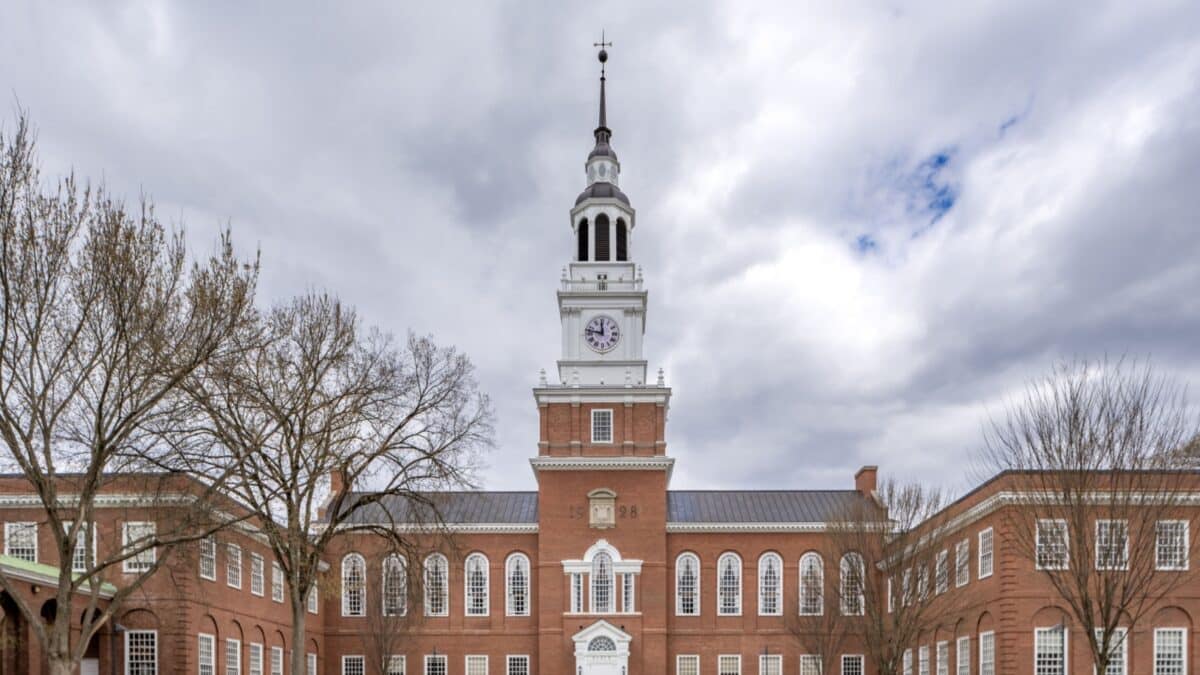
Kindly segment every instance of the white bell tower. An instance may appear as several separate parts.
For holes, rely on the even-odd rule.
[[[562,330],[562,354],[558,364],[560,382],[568,386],[627,385],[647,385],[647,363],[642,353],[647,293],[643,287],[641,270],[632,260],[632,237],[636,222],[636,213],[627,197],[619,188],[620,162],[610,145],[611,131],[606,124],[605,80],[604,67],[608,53],[602,49],[598,55],[601,63],[599,125],[594,131],[595,145],[586,162],[587,185],[570,212],[570,222],[575,242],[573,259],[564,270],[557,296]]]

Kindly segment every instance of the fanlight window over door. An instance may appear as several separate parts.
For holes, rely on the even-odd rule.
[[[611,652],[616,651],[616,644],[611,638],[604,636],[600,636],[592,639],[588,644],[588,651],[593,652]]]

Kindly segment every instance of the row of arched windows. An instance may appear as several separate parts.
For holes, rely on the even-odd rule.
[[[717,559],[716,604],[718,615],[740,615],[742,611],[742,560],[736,553],[726,552]],[[810,552],[801,557],[799,565],[799,614],[804,615],[822,615],[825,607],[825,575],[823,558],[815,552]],[[700,612],[700,559],[695,553],[686,552],[678,555],[675,566],[676,616],[698,616]],[[763,615],[783,615],[783,560],[777,553],[769,552],[760,556],[758,564],[758,614]],[[837,592],[841,613],[848,615],[861,615],[863,611],[863,584],[865,569],[862,557],[856,553],[847,553],[840,560]]]
[[[611,225],[608,215],[600,214],[594,220],[595,232],[594,251],[589,251],[590,244],[590,228],[587,218],[581,220],[577,228],[578,247],[577,256],[578,261],[628,261],[628,229],[625,220],[621,218],[616,219],[615,242],[616,256],[612,258]],[[589,252],[594,254],[589,257]]]
[[[449,566],[447,558],[443,554],[435,553],[427,556],[422,564],[421,585],[424,614],[431,617],[449,616]],[[380,610],[383,616],[402,616],[407,614],[409,599],[409,572],[406,559],[397,553],[384,558],[381,568],[381,599]],[[464,562],[464,611],[467,616],[487,616],[490,612],[490,570],[488,558],[479,552],[468,555]],[[343,557],[341,569],[342,615],[350,617],[366,616],[368,583],[365,557],[356,552]],[[511,553],[505,562],[506,614],[510,616],[529,616],[531,600],[530,563],[528,557],[522,553]]]

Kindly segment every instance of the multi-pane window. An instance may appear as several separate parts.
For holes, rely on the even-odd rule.
[[[234,588],[241,588],[242,566],[242,551],[239,545],[230,543],[227,547],[227,585]]]
[[[447,616],[449,604],[447,574],[448,576],[448,564],[446,558],[440,554],[432,554],[426,558],[424,569],[424,609],[426,616]]]
[[[965,539],[957,543],[955,550],[955,583],[956,587],[962,587],[969,583],[970,576],[969,561],[970,553],[969,540]]]
[[[622,612],[631,613],[635,612],[635,581],[636,575],[628,573],[622,575]]]
[[[1109,660],[1103,675],[1127,675],[1127,647],[1126,642],[1127,628],[1117,628],[1113,632],[1108,648]],[[1104,638],[1104,631],[1100,629],[1095,629],[1097,647],[1102,647]]]
[[[718,662],[717,675],[740,675],[741,671],[741,655],[718,655]]]
[[[89,569],[89,551],[91,552],[90,564],[95,564],[96,539],[94,523],[80,527],[76,532],[75,543],[72,555],[72,572],[83,573]],[[63,522],[64,532],[68,534],[73,522]],[[88,539],[89,532],[91,536],[91,546],[89,550]]]
[[[911,649],[906,649],[902,655],[902,671],[903,675],[913,675],[912,664],[912,653]]]
[[[863,655],[843,655],[841,659],[841,675],[864,675],[865,671]]]
[[[614,584],[612,558],[608,553],[600,552],[595,555],[592,562],[590,595],[591,599],[591,611],[597,613],[610,613],[614,611],[613,602],[613,590]]]
[[[447,675],[447,657],[444,655],[427,655],[425,658],[425,675]]]
[[[718,577],[717,592],[718,615],[739,615],[741,611],[741,560],[735,553],[725,553],[719,558],[717,573]]]
[[[5,524],[5,555],[30,562],[37,562],[37,524],[33,522],[10,522]]]
[[[573,573],[571,576],[571,611],[574,613],[579,613],[583,611],[583,602],[584,594],[583,575],[580,573]]]
[[[251,571],[250,590],[253,595],[263,596],[264,592],[264,560],[261,555],[254,553],[250,553]]]
[[[592,410],[591,414],[592,428],[591,439],[593,443],[610,443],[613,439],[613,411],[609,409],[604,409],[600,410]]]
[[[1042,519],[1037,522],[1036,543],[1036,568],[1043,570],[1060,570],[1067,569],[1069,561],[1068,523],[1064,520],[1057,519]]]
[[[1101,570],[1123,570],[1128,568],[1128,523],[1124,520],[1096,520],[1096,569]]]
[[[1065,630],[1061,625],[1056,627],[1035,629],[1034,654],[1035,675],[1066,675],[1066,635]]]
[[[282,567],[276,562],[272,562],[271,592],[271,597],[274,602],[281,603],[284,601],[284,576]]]
[[[930,675],[930,657],[929,648],[926,644],[919,647],[918,654],[918,671],[919,675]]]
[[[936,648],[936,675],[950,675],[949,666],[949,641],[942,641],[937,643]]]
[[[122,537],[122,544],[125,551],[137,551],[123,561],[123,571],[129,573],[138,573],[148,571],[154,566],[156,559],[156,552],[153,546],[151,545],[156,535],[156,522],[128,522],[123,524]]]
[[[524,554],[516,553],[509,556],[506,565],[506,614],[510,616],[530,616],[530,566],[528,558]]]
[[[403,655],[389,655],[386,660],[385,665],[385,675],[406,675],[406,657]]]
[[[684,553],[677,558],[676,567],[676,614],[683,616],[695,616],[700,614],[699,595],[699,560],[694,554]]]
[[[126,675],[157,675],[158,667],[157,630],[126,630],[125,635],[125,641]]]
[[[995,675],[995,637],[994,632],[990,631],[979,634],[979,658],[980,664],[979,671],[979,675]]]
[[[1161,570],[1188,570],[1188,522],[1181,520],[1170,520],[1156,522],[1156,569]]]
[[[316,614],[318,613],[318,591],[316,586],[311,586],[306,598],[307,604],[307,610],[309,613]]]
[[[213,635],[205,634],[202,633],[198,635],[198,649],[197,654],[199,675],[215,675],[215,639]]]
[[[862,615],[864,611],[864,591],[863,584],[865,572],[865,567],[862,557],[856,553],[848,553],[842,557],[840,565],[840,588],[841,610],[843,615]]]
[[[283,675],[283,649],[279,646],[273,646],[271,649],[270,666],[271,664],[271,675]]]
[[[310,652],[306,654],[306,675],[317,675],[317,655]]]
[[[760,615],[782,615],[782,560],[777,554],[768,553],[760,557],[758,571],[759,590],[758,595],[758,610]]]
[[[782,655],[777,655],[766,654],[760,655],[759,664],[759,675],[782,675]]]
[[[923,565],[918,569],[917,596],[920,601],[923,601],[927,599],[929,592],[929,571],[927,566]]]
[[[225,641],[225,675],[240,675],[241,671],[241,641],[236,639],[228,638]]]
[[[216,560],[217,544],[214,537],[209,536],[199,540],[199,574],[201,578],[211,580],[216,580]]]
[[[968,635],[957,638],[955,649],[956,671],[956,675],[970,675],[970,666],[971,662],[970,651],[970,639]]]
[[[341,577],[342,589],[342,616],[357,617],[365,616],[365,560],[361,555],[354,553],[345,556],[342,561]]]
[[[467,655],[465,659],[465,671],[466,675],[487,675],[487,670],[488,660],[486,655]]]
[[[949,584],[949,566],[948,551],[944,550],[937,555],[935,566],[935,593],[940,594],[944,593],[948,590]]]
[[[248,643],[248,675],[263,675],[263,645],[259,643]]]
[[[823,562],[819,554],[810,552],[801,557],[799,571],[800,576],[799,583],[800,588],[799,611],[801,615],[810,616],[820,615],[823,613],[824,601],[823,595],[824,587]]]
[[[800,656],[800,675],[822,675],[821,670],[821,656],[807,654]]]
[[[466,558],[464,580],[465,586],[465,611],[467,616],[485,616],[489,614],[489,564],[487,559],[482,553],[473,553]]]
[[[530,675],[530,663],[528,655],[508,655],[506,662],[506,675]]]
[[[361,655],[344,655],[342,658],[342,675],[366,675],[365,661],[365,657]]]
[[[978,538],[978,558],[977,573],[979,579],[990,577],[993,573],[994,551],[994,533],[992,528],[987,528],[979,533]]]
[[[382,612],[384,616],[404,616],[407,611],[407,571],[405,559],[399,555],[393,554],[384,559],[382,575]]]
[[[1161,628],[1154,631],[1154,668],[1153,675],[1185,675],[1187,671],[1186,662],[1187,657],[1186,648],[1186,628]]]
[[[908,568],[902,573],[900,602],[901,606],[908,606],[912,599],[912,569]]]
[[[676,668],[676,675],[699,675],[699,655],[677,655]]]

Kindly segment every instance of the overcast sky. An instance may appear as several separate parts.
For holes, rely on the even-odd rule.
[[[0,83],[13,100],[0,117],[10,131],[17,101],[38,125],[43,163],[52,175],[74,168],[134,200],[143,190],[200,245],[209,246],[227,222],[245,251],[262,250],[264,304],[309,289],[328,289],[358,307],[365,319],[395,333],[426,332],[469,353],[498,412],[497,446],[481,479],[489,489],[533,489],[527,458],[536,453],[536,410],[531,393],[540,367],[552,372],[560,342],[554,289],[572,250],[568,212],[582,186],[598,97],[594,43],[604,28],[611,41],[607,117],[622,164],[622,186],[639,212],[631,248],[651,292],[644,351],[674,389],[667,434],[676,488],[846,488],[860,464],[877,463],[885,475],[934,481],[960,491],[987,416],[1058,359],[1130,353],[1200,387],[1200,4],[1194,2],[995,2],[813,3],[477,3],[93,3],[5,2],[0,9]]]

